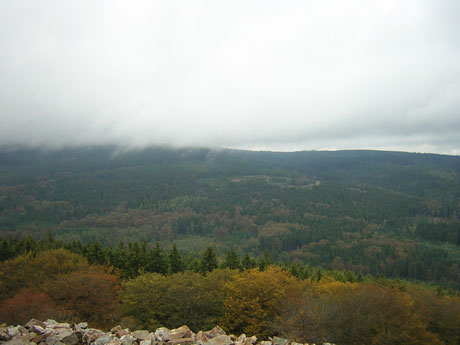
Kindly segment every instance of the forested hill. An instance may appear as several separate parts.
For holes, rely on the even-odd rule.
[[[44,236],[51,230],[56,238],[66,240],[98,241],[105,245],[134,241],[160,242],[166,245],[173,242],[184,252],[200,251],[211,245],[222,255],[231,248],[255,256],[268,249],[278,261],[304,263],[338,269],[424,280],[433,280],[459,288],[460,279],[460,156],[371,151],[302,152],[284,153],[226,150],[153,148],[142,150],[126,150],[105,146],[46,151],[35,149],[4,149],[0,151],[0,233],[4,236]]]

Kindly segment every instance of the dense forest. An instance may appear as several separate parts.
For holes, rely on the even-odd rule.
[[[350,271],[324,270],[294,263],[290,266],[274,265],[269,252],[256,260],[246,255],[241,259],[233,250],[220,259],[210,247],[195,257],[185,256],[173,245],[169,251],[164,251],[158,244],[149,250],[135,242],[125,248],[121,246],[115,250],[101,247],[96,242],[90,245],[60,242],[50,236],[37,242],[30,238],[15,243],[18,250],[28,246],[28,253],[0,262],[0,322],[11,324],[23,324],[33,317],[44,320],[50,318],[65,322],[87,321],[91,327],[109,329],[118,323],[124,328],[153,330],[161,326],[175,328],[185,324],[195,331],[213,328],[217,323],[230,333],[256,335],[260,340],[276,335],[300,342],[321,343],[329,341],[339,344],[404,344],[408,345],[439,344],[458,344],[460,340],[460,293],[430,285],[380,277],[356,276]],[[137,266],[136,272],[129,269]]]
[[[80,241],[83,246],[90,245],[103,248],[105,257],[123,246],[124,250],[135,243],[149,251],[158,243],[168,252],[174,246],[185,255],[202,252],[211,246],[222,259],[230,252],[258,259],[268,252],[275,262],[289,266],[293,264],[359,274],[435,282],[446,288],[460,289],[460,157],[440,155],[369,151],[304,152],[283,153],[228,150],[151,148],[140,150],[127,150],[105,146],[44,151],[40,149],[6,148],[0,151],[0,234],[2,238],[2,261],[26,254],[12,244],[24,241],[38,241],[50,235],[57,240],[69,243]]]

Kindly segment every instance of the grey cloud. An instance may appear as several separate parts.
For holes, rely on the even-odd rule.
[[[459,2],[446,0],[381,1],[377,0],[269,1],[254,0],[138,1],[39,1],[3,0],[0,5],[0,145],[21,144],[54,146],[113,143],[136,147],[158,144],[205,146],[279,150],[361,148],[392,149],[460,154],[460,43]]]

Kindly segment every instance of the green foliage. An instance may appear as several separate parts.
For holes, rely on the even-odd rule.
[[[46,152],[38,150],[0,150],[0,262],[22,255],[64,246],[73,252],[84,255],[90,263],[111,264],[119,270],[123,278],[136,277],[143,270],[164,273],[164,263],[154,264],[157,259],[149,254],[153,243],[175,243],[182,256],[212,247],[217,255],[227,253],[229,247],[257,258],[269,252],[276,261],[295,262],[367,274],[442,282],[446,286],[460,289],[459,250],[460,238],[460,158],[452,156],[365,151],[311,152],[278,153],[225,150],[147,148],[143,150],[121,152],[114,147],[90,147]],[[257,266],[263,270],[269,263],[266,259],[258,259]],[[247,269],[255,265],[243,256],[241,264]],[[185,269],[179,265],[167,271],[173,272]],[[120,241],[126,244],[124,249],[116,247]],[[301,275],[311,277],[311,272],[302,271]]]
[[[194,331],[213,328],[218,322],[222,315],[223,291],[223,284],[232,277],[230,272],[216,270],[204,276],[193,272],[176,273],[166,277],[155,273],[147,273],[125,283],[123,287],[123,303],[121,307],[122,315],[134,317],[137,323],[136,327],[153,330],[161,326],[172,328],[187,325]]]
[[[211,272],[218,267],[218,264],[217,257],[212,247],[208,247],[206,251],[204,253],[201,259],[200,268],[200,270],[202,274],[206,274],[207,272]]]
[[[185,264],[180,253],[179,252],[175,244],[173,244],[173,245],[170,252],[168,257],[169,261],[169,272],[173,274],[183,272],[185,269]]]
[[[223,264],[223,268],[227,268],[236,270],[236,269],[240,270],[241,268],[240,258],[239,257],[237,253],[234,249],[230,249],[232,250],[228,251],[225,257]]]

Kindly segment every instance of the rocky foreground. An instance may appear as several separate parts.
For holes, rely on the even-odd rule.
[[[127,329],[123,329],[119,326],[114,327],[110,332],[106,332],[88,327],[87,323],[72,324],[64,323],[59,323],[53,320],[41,321],[33,319],[26,324],[15,326],[0,325],[0,344],[5,345],[196,345],[304,345],[277,337],[270,338],[266,341],[259,341],[255,336],[247,337],[244,333],[237,337],[231,334],[227,335],[223,329],[218,326],[208,331],[192,332],[186,325],[172,330],[162,327],[153,332],[142,330],[131,331]],[[322,345],[332,345],[327,342]]]

